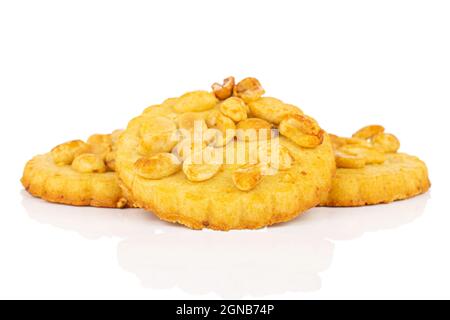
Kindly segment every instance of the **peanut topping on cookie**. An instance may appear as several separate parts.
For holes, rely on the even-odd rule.
[[[207,126],[210,128],[219,130],[221,134],[215,141],[215,146],[223,146],[231,141],[235,137],[236,131],[236,126],[232,119],[229,118],[217,110],[213,110],[209,115],[206,120]]]
[[[428,170],[424,162],[416,157],[397,152],[400,146],[399,140],[393,135],[385,132],[384,126],[378,125],[369,125],[360,129],[350,138],[341,137],[330,135],[333,145],[336,165],[338,169],[334,178],[331,190],[326,198],[322,199],[321,206],[342,207],[351,207],[393,202],[399,200],[407,199],[427,191],[431,187],[428,175]]]
[[[233,91],[235,83],[235,78],[233,77],[229,77],[225,79],[224,78],[223,84],[215,83],[212,86],[213,91],[216,97],[220,100],[224,100],[230,97],[233,93]]]
[[[170,153],[159,153],[155,155],[150,157],[143,157],[137,160],[134,165],[137,174],[142,177],[146,179],[158,180],[172,175],[176,173],[181,170],[181,165],[179,159],[174,155]]]
[[[234,88],[234,95],[242,99],[243,100],[247,103],[254,101],[258,99],[263,95],[264,95],[265,91],[258,80],[254,78],[249,77],[244,79],[237,84]]]
[[[173,105],[173,109],[177,112],[181,113],[186,112],[196,112],[205,111],[213,108],[217,104],[218,100],[214,94],[206,91],[194,91],[185,94],[180,97],[175,101]]]
[[[359,138],[349,138],[341,137],[331,134],[329,134],[330,137],[334,148],[337,149],[343,146],[348,144],[351,145],[356,145],[364,147],[372,147],[372,145],[369,141]]]
[[[246,165],[233,173],[233,181],[237,188],[244,191],[252,190],[261,180],[263,175],[275,175],[280,171],[289,171],[294,164],[294,159],[287,148],[281,144],[277,134],[271,129],[279,129],[280,133],[301,147],[314,148],[322,144],[325,132],[321,129],[315,120],[303,114],[302,110],[293,105],[287,104],[275,98],[261,96],[266,92],[256,78],[246,78],[235,85],[234,77],[224,79],[223,85],[216,83],[212,85],[213,93],[197,91],[187,93],[178,98],[166,100],[163,104],[147,108],[144,112],[145,123],[141,125],[139,132],[140,138],[138,152],[146,157],[141,158],[134,164],[137,175],[149,179],[160,179],[177,172],[181,168],[188,180],[198,182],[209,180],[220,171],[224,160],[229,164]],[[206,160],[202,157],[208,152],[221,154],[219,162]],[[181,166],[172,164],[169,154],[183,162]],[[113,154],[108,154],[108,165],[114,168]],[[169,111],[171,117],[156,116],[165,110]],[[276,149],[271,142],[277,142]],[[170,113],[172,109],[177,113]],[[154,112],[155,117],[150,116]],[[253,117],[249,118],[250,113]]]
[[[247,141],[251,141],[267,139],[271,139],[271,133],[272,125],[268,122],[262,119],[256,118],[250,118],[245,120],[238,123],[237,126],[237,136],[239,140]]]
[[[178,128],[192,132],[195,130],[197,125],[197,130],[206,130],[207,126],[203,114],[194,112],[187,112],[180,115],[177,120]]]
[[[201,152],[192,153],[183,163],[183,171],[186,176],[188,180],[195,182],[205,181],[210,179],[218,173],[222,165],[222,164],[214,159],[214,155],[208,152],[214,152],[213,148],[207,148]]]
[[[364,127],[359,130],[352,135],[353,138],[368,139],[369,139],[376,135],[385,131],[385,129],[383,126],[379,125],[371,125]]]
[[[339,152],[343,152],[347,154],[359,157],[361,157],[365,160],[366,164],[379,164],[384,162],[386,158],[384,154],[384,153],[378,151],[373,148],[362,147],[357,145],[346,145],[339,148]]]
[[[384,127],[380,125],[370,125],[358,130],[351,138],[339,137],[334,135],[330,135],[335,152],[336,162],[338,168],[362,168],[366,165],[375,164],[381,164],[385,162],[388,154],[397,152],[400,146],[400,142],[394,135],[386,133]]]
[[[59,145],[52,149],[51,153],[53,160],[56,164],[60,166],[67,165],[71,165],[75,158],[79,155],[90,151],[91,147],[83,141],[79,140],[73,140]]]
[[[281,121],[279,128],[280,134],[288,138],[294,142],[298,145],[305,148],[314,148],[318,146],[323,143],[324,132],[319,126],[316,121],[311,118],[304,115],[296,114],[285,116],[285,118]]]
[[[122,207],[120,200],[123,196],[116,176],[112,171],[116,170],[115,162],[118,138],[121,134],[120,130],[109,134],[95,134],[90,136],[86,142],[79,140],[70,141],[57,146],[50,152],[33,157],[25,167],[22,182],[27,191],[34,196],[41,198],[50,202],[79,206],[105,207],[110,208]]]
[[[252,165],[245,165],[235,170],[232,175],[232,179],[234,184],[239,190],[244,191],[249,191],[253,189],[261,182],[263,177],[262,168],[261,164],[256,164]]]
[[[90,152],[98,155],[103,159],[105,159],[106,155],[112,150],[112,138],[111,134],[96,134],[92,135],[88,138],[87,143],[91,146],[91,150]]]
[[[373,146],[378,150],[382,152],[389,153],[396,153],[400,147],[400,143],[398,139],[394,135],[385,133],[380,133],[375,135],[372,139]]]
[[[278,125],[281,121],[285,117],[292,114],[303,114],[302,110],[297,107],[293,105],[283,103],[281,100],[275,98],[269,97],[262,97],[255,101],[249,102],[248,105],[253,116],[257,117]]]
[[[77,171],[81,173],[102,173],[106,172],[107,168],[102,158],[98,155],[90,153],[86,153],[80,155],[75,158],[72,164],[72,168]]]
[[[259,81],[253,77],[238,81],[231,77],[224,80],[223,84],[213,83],[211,92],[201,91],[189,92],[179,97],[146,109],[143,114],[130,121],[124,134],[119,140],[116,155],[117,176],[126,193],[138,205],[151,210],[161,219],[182,224],[195,229],[209,228],[220,230],[243,229],[255,229],[287,221],[316,205],[329,191],[335,169],[335,162],[330,140],[327,135],[312,118],[307,117],[299,108],[274,98],[262,98],[265,92]],[[141,123],[159,116],[166,117],[176,124],[176,143],[173,147],[163,139],[152,141],[139,130]],[[152,151],[163,140],[164,152],[145,153],[140,150]],[[180,162],[174,165],[169,157],[177,158]],[[305,150],[302,146],[307,146],[310,150]]]
[[[93,145],[103,145],[101,144],[110,145],[112,142],[112,138],[110,134],[93,134],[88,138],[87,143]]]
[[[336,166],[339,168],[353,168],[351,169],[363,168],[366,164],[366,160],[361,156],[353,155],[345,153],[340,151],[336,151],[335,154]]]
[[[167,117],[157,116],[158,117],[153,117],[142,123],[140,127],[140,136],[143,137],[147,135],[157,135],[163,133],[172,132],[176,130],[177,126],[175,122]]]
[[[164,117],[155,117],[150,119],[142,124],[140,128],[140,134],[141,138],[139,146],[139,153],[143,155],[151,155],[155,153],[164,152],[170,152],[177,142],[177,138],[176,133],[177,127],[174,121],[168,118]]]
[[[247,119],[247,109],[244,101],[241,99],[237,97],[231,97],[223,101],[220,105],[220,111],[226,116],[232,119],[233,121],[238,122],[242,121],[246,119]]]
[[[182,140],[172,149],[172,153],[184,161],[190,157],[193,153],[201,152],[202,150],[208,146],[208,141],[206,140],[195,140],[188,138]]]

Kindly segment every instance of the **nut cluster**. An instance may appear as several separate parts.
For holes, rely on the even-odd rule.
[[[269,97],[262,97],[265,92],[258,80],[254,78],[246,78],[236,84],[233,76],[224,80],[222,84],[216,83],[212,84],[212,92],[202,91],[189,92],[180,97],[166,100],[163,104],[173,110],[174,116],[160,117],[146,117],[142,122],[139,133],[140,139],[138,151],[141,156],[135,163],[134,167],[137,174],[144,179],[161,179],[182,171],[189,181],[196,182],[209,180],[221,171],[223,159],[219,151],[223,151],[234,141],[248,144],[259,141],[275,139],[272,129],[278,129],[280,134],[303,148],[315,148],[323,142],[324,133],[315,120],[307,116],[297,107]],[[275,150],[257,150],[256,163],[245,163],[234,171],[231,178],[237,188],[243,191],[253,190],[262,180],[264,175],[274,174],[275,170],[290,170],[294,161],[286,147],[281,146]],[[151,106],[143,114],[151,112]]]
[[[371,164],[382,164],[386,159],[386,154],[392,153],[396,153],[400,147],[400,141],[393,135],[385,132],[384,127],[379,125],[370,125],[362,128],[353,134],[351,138],[347,138],[330,135],[331,137],[335,153],[336,164],[338,168],[351,168],[355,169],[364,167]]]
[[[94,134],[85,142],[81,140],[75,140],[64,143],[57,146],[51,150],[51,155],[55,164],[59,166],[70,166],[79,173],[103,173],[107,171],[115,171],[115,143],[122,132],[121,130],[117,130],[110,134]]]

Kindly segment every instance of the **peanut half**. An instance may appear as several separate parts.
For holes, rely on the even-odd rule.
[[[206,122],[209,128],[219,130],[221,134],[217,136],[214,142],[214,146],[223,146],[230,142],[234,138],[236,134],[236,126],[233,120],[224,115],[217,110],[213,110],[207,117]]]
[[[222,159],[215,159],[213,154],[216,150],[213,148],[207,148],[201,151],[203,152],[192,153],[183,163],[183,171],[187,179],[193,182],[199,182],[208,180],[215,176],[220,170],[222,166]]]
[[[370,139],[377,134],[381,133],[385,131],[384,127],[380,125],[370,125],[362,128],[353,134],[352,137],[355,138],[366,139],[364,140]]]
[[[250,77],[244,79],[237,84],[234,88],[234,95],[242,99],[243,100],[247,103],[259,99],[265,92],[260,83],[256,78],[252,78]]]
[[[283,103],[281,100],[275,98],[269,97],[262,97],[255,101],[249,102],[248,105],[253,116],[263,119],[267,121],[278,125],[284,117],[293,114],[303,114],[302,110],[297,107],[293,105]]]
[[[241,99],[237,97],[231,97],[223,101],[220,105],[220,110],[223,114],[231,119],[235,122],[239,122],[244,120],[247,119],[247,108],[245,102]]]
[[[266,139],[270,139],[272,134],[271,130],[273,126],[268,122],[262,119],[256,118],[249,118],[243,121],[242,121],[237,124],[237,136],[239,140],[246,141],[253,141]]]
[[[335,151],[335,156],[336,164],[337,168],[346,168],[355,169],[362,168],[366,165],[366,160],[361,156],[353,155],[349,154],[339,151]]]
[[[392,134],[383,133],[379,133],[372,138],[372,141],[374,148],[382,152],[387,153],[395,153],[399,150],[400,146],[400,142],[397,138],[397,137]]]
[[[281,122],[279,128],[280,134],[288,138],[298,145],[305,148],[314,148],[322,144],[324,136],[324,132],[319,126],[316,121],[311,118],[304,115],[297,114],[293,114],[285,117]]]
[[[208,128],[205,121],[205,117],[203,114],[194,112],[187,112],[182,114],[177,118],[177,120],[178,128],[184,130],[188,131],[192,133],[196,130],[200,130],[204,131]]]
[[[233,94],[233,90],[235,83],[235,78],[233,77],[229,77],[225,79],[224,78],[223,84],[215,83],[212,85],[212,89],[216,97],[220,100],[224,100],[228,98]]]
[[[365,164],[379,164],[383,163],[386,159],[386,157],[384,153],[380,152],[373,148],[362,147],[357,145],[345,145],[338,149],[338,151],[344,152],[344,153],[355,156],[364,158],[365,162]]]
[[[174,102],[173,107],[174,110],[179,113],[188,112],[196,112],[205,111],[213,108],[218,102],[216,96],[212,93],[205,91],[195,91],[184,94],[180,97]]]
[[[181,164],[178,158],[174,155],[170,153],[159,153],[155,155],[150,157],[143,157],[137,160],[134,165],[135,170],[138,175],[143,178],[147,179],[156,180],[164,178],[172,175],[178,172],[181,168]]]
[[[89,153],[85,153],[80,155],[75,158],[72,164],[72,168],[77,171],[81,173],[102,173],[106,172],[107,168],[103,160],[99,155]]]
[[[239,190],[244,191],[249,191],[253,189],[262,181],[263,175],[262,168],[260,164],[255,164],[251,165],[245,165],[235,170],[232,175],[232,179],[234,184]]]
[[[143,155],[151,155],[156,153],[165,152],[170,152],[177,143],[177,134],[176,136],[177,127],[174,121],[168,118],[164,117],[152,117],[141,124],[140,130],[140,134],[141,138],[140,140],[138,152]]]
[[[74,140],[59,145],[51,150],[51,155],[53,160],[56,165],[60,166],[67,165],[71,165],[75,158],[79,155],[85,153],[90,152],[92,146],[80,140]]]

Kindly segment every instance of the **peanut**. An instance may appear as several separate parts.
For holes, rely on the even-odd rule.
[[[75,158],[79,155],[85,153],[90,152],[92,146],[80,140],[74,140],[61,144],[57,146],[51,150],[51,155],[54,163],[60,166],[67,165],[71,165]]]
[[[206,159],[206,150],[204,150],[200,153],[193,153],[184,161],[183,166],[183,171],[188,180],[195,182],[199,182],[208,180],[215,176],[218,173],[222,166],[222,164],[218,162],[214,161],[207,161],[211,159]]]
[[[400,147],[400,143],[398,139],[394,135],[390,134],[383,133],[379,133],[372,138],[372,141],[374,148],[382,152],[387,153],[396,153]]]
[[[365,140],[370,139],[374,136],[385,131],[384,127],[380,125],[370,125],[362,128],[356,132],[351,136],[354,138],[358,138],[363,139]]]
[[[362,147],[357,145],[345,145],[338,149],[338,151],[351,155],[364,158],[365,162],[365,164],[379,164],[383,163],[386,159],[386,157],[383,153],[378,151],[373,148]]]
[[[285,117],[280,123],[279,130],[282,135],[288,138],[294,142],[298,145],[305,148],[314,148],[322,144],[324,136],[324,132],[319,126],[316,121],[311,118],[304,115],[297,114],[293,114]]]
[[[220,131],[221,135],[218,135],[214,143],[215,146],[224,146],[232,140],[236,134],[236,126],[232,119],[225,116],[220,112],[215,110],[210,113],[206,120],[206,122],[209,128],[216,129]]]
[[[245,120],[238,123],[237,126],[237,136],[239,140],[246,141],[251,141],[269,139],[271,138],[271,133],[272,125],[268,122],[262,119],[256,118],[250,118]]]
[[[173,105],[174,110],[179,113],[190,112],[196,112],[205,111],[213,108],[218,102],[218,101],[214,94],[206,91],[193,91],[195,92],[190,92],[183,95],[177,99]]]
[[[166,117],[159,116],[155,117],[150,117],[143,121],[139,130],[141,138],[147,135],[157,135],[163,133],[172,132],[177,129],[176,123],[172,120]]]
[[[294,114],[303,114],[302,110],[293,105],[283,103],[282,101],[275,98],[269,97],[263,97],[255,101],[249,102],[248,105],[253,116],[263,119],[267,121],[275,124],[279,124],[283,118],[289,115]]]
[[[182,140],[173,148],[172,153],[184,161],[185,160],[189,158],[193,153],[201,152],[207,145],[206,141],[193,140],[189,138],[187,138]]]
[[[143,155],[151,155],[156,153],[165,152],[170,152],[177,143],[177,138],[176,131],[177,127],[174,121],[168,118],[164,117],[153,117],[141,124],[140,130],[140,134],[141,138],[139,143],[138,152]]]
[[[202,114],[193,112],[187,112],[182,114],[178,117],[177,122],[179,129],[188,130],[186,131],[194,132],[194,129],[201,130],[203,131],[207,129],[207,126],[204,118],[206,117]]]
[[[106,172],[107,168],[102,158],[98,155],[90,153],[85,153],[80,155],[75,158],[72,164],[72,168],[77,171],[81,173],[102,173]]]
[[[223,101],[220,105],[220,110],[223,114],[231,119],[235,122],[239,122],[244,120],[247,119],[247,108],[244,101],[241,99],[237,97],[231,97]]]
[[[351,155],[343,152],[337,151],[335,152],[335,156],[336,164],[337,168],[348,168],[355,169],[362,168],[366,165],[366,160],[361,156]]]
[[[265,92],[260,83],[257,79],[253,78],[245,78],[236,85],[235,86],[233,91],[235,96],[239,97],[247,103],[259,99]]]
[[[253,189],[261,182],[263,177],[262,168],[258,163],[253,165],[245,165],[235,170],[232,175],[232,179],[234,184],[239,190],[244,191],[249,191]]]
[[[112,150],[112,138],[111,134],[94,134],[88,138],[87,142],[91,147],[91,151],[89,152],[99,155],[103,160],[104,158],[105,160],[106,154]]]
[[[373,146],[371,144],[369,141],[359,138],[349,138],[341,137],[331,134],[329,134],[334,149],[337,149],[345,145],[356,145],[369,148]]]
[[[220,100],[224,100],[230,97],[233,93],[233,89],[235,84],[235,80],[234,77],[229,77],[225,79],[224,78],[223,84],[215,83],[212,86],[213,91],[216,97]]]
[[[164,178],[172,175],[178,172],[181,168],[181,164],[178,158],[174,155],[170,153],[159,153],[155,155],[150,157],[143,157],[137,160],[134,165],[135,170],[138,175],[143,178],[147,179],[156,180]]]
[[[87,143],[93,145],[110,145],[112,142],[112,138],[110,134],[95,134],[93,135],[92,135],[88,138]]]

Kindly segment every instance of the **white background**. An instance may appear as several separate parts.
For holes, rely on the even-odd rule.
[[[233,1],[1,1],[0,5],[0,77],[1,135],[0,298],[301,298],[450,298],[450,230],[448,151],[450,94],[450,1]],[[193,89],[208,89],[210,84],[230,75],[238,77],[254,76],[260,79],[268,94],[298,105],[319,120],[326,130],[347,135],[366,124],[380,123],[401,139],[403,151],[421,156],[429,166],[433,186],[429,194],[407,201],[361,209],[314,209],[290,223],[264,230],[248,232],[196,232],[161,222],[141,210],[107,210],[50,205],[26,195],[19,182],[25,162],[35,154],[46,152],[60,142],[122,127],[147,106]]]

